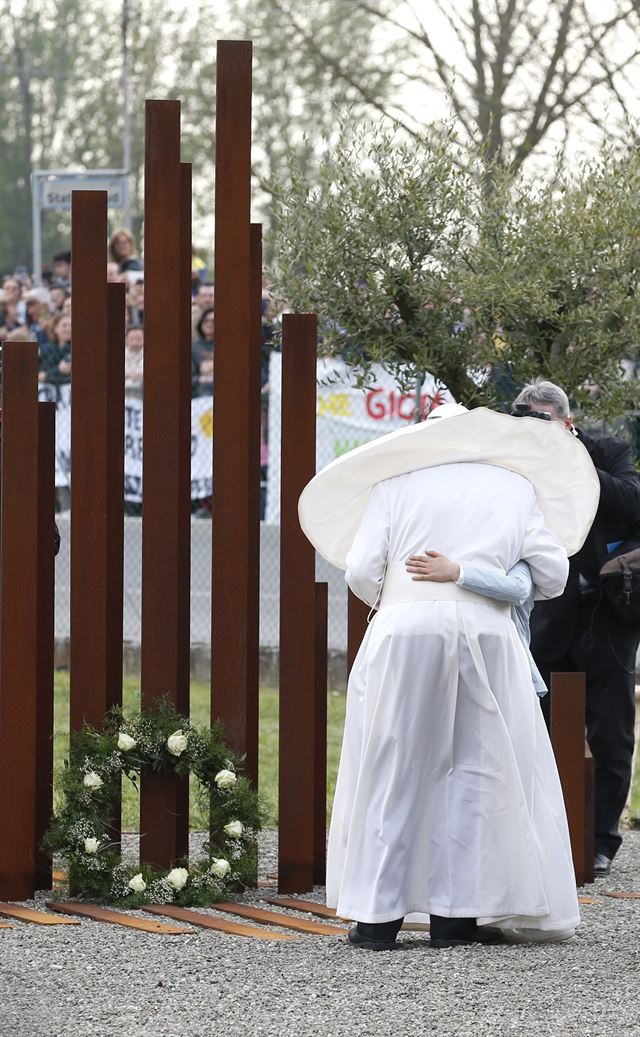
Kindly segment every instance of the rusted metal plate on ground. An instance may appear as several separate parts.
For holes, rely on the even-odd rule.
[[[2,903],[0,906],[0,915],[16,919],[25,922],[42,925],[79,925],[81,924],[77,919],[55,917],[53,915],[20,905],[7,903]]]
[[[319,917],[336,919],[336,910],[323,904],[308,900],[289,897],[267,897],[264,902],[277,907],[309,913]]]
[[[192,932],[192,930],[173,926],[147,919],[136,917],[95,905],[73,902],[58,901],[47,903],[47,907],[54,911],[72,915],[78,915],[99,921],[144,931],[170,935],[178,935]]]
[[[298,937],[257,928],[189,909],[164,905],[150,905],[142,909],[148,913],[157,914],[202,927],[230,934],[261,939],[281,941],[298,941]]]
[[[634,892],[603,892],[602,895],[605,896],[618,899],[640,899],[640,892]]]
[[[267,924],[318,935],[341,935],[346,934],[347,930],[341,927],[305,920],[243,904],[224,902],[215,905],[216,910],[234,914],[262,924]]]

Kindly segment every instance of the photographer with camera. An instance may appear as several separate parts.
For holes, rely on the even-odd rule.
[[[525,386],[514,402],[514,415],[543,418],[563,425],[583,443],[597,470],[601,493],[597,514],[583,548],[571,558],[569,576],[565,592],[557,599],[536,603],[531,620],[531,651],[547,685],[551,672],[585,672],[587,739],[596,766],[595,875],[606,876],[622,840],[618,826],[631,784],[635,715],[635,665],[640,633],[640,610],[636,596],[640,594],[640,574],[635,574],[632,552],[640,546],[640,478],[633,464],[630,445],[615,437],[594,437],[574,428],[567,394],[552,382],[539,379]],[[547,723],[549,718],[549,695],[541,700]]]

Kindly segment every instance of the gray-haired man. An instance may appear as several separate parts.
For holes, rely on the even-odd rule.
[[[600,593],[599,569],[622,543],[640,540],[640,479],[634,467],[629,444],[615,437],[594,437],[574,428],[567,394],[552,382],[538,379],[521,390],[513,405],[519,411],[542,412],[574,432],[586,447],[597,470],[601,489],[600,503],[593,525],[582,550],[570,560],[570,575],[562,597],[535,605],[531,625],[533,655],[547,685],[551,672],[585,671],[587,682],[587,739],[596,764],[596,875],[606,875],[622,840],[617,826],[630,788],[634,735],[635,707],[635,662],[640,634],[640,626],[624,624],[616,617],[606,597]],[[549,696],[542,700],[547,717]]]

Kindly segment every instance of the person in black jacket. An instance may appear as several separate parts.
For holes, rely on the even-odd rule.
[[[536,662],[548,687],[551,672],[586,672],[587,740],[596,765],[595,875],[608,875],[612,860],[622,841],[618,826],[631,784],[634,743],[636,655],[640,638],[640,625],[628,625],[617,618],[600,587],[599,571],[612,552],[626,542],[635,547],[640,535],[640,478],[633,464],[630,445],[615,437],[588,435],[573,427],[568,398],[562,389],[550,382],[539,379],[523,388],[514,403],[548,415],[575,433],[591,456],[599,477],[601,492],[597,514],[583,548],[571,560],[566,590],[560,598],[535,604],[531,623],[531,649]],[[548,723],[549,695],[541,701]]]

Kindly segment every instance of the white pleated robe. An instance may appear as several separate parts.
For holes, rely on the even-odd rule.
[[[415,913],[477,918],[481,923],[551,930],[576,926],[579,914],[564,803],[552,749],[532,682],[528,660],[509,614],[489,603],[450,601],[410,601],[381,608],[370,623],[350,675],[344,737],[329,838],[326,900],[341,916],[365,922],[383,922]],[[464,463],[419,470],[375,485],[348,557],[347,582],[358,596],[372,605],[378,597],[387,563],[404,561],[410,554],[433,548],[454,559],[506,571],[520,559],[528,561],[539,596],[554,597],[563,591],[569,569],[565,550],[551,540],[530,482],[510,471],[484,464]]]

